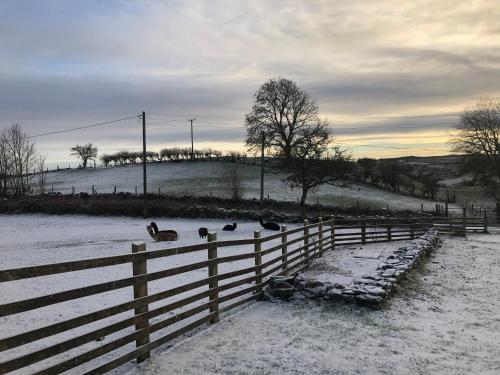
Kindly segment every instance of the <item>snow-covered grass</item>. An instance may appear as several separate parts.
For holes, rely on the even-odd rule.
[[[445,238],[443,245],[404,285],[386,309],[378,311],[340,303],[305,301],[286,303],[259,302],[223,319],[222,323],[199,332],[169,348],[157,351],[150,360],[138,366],[131,364],[125,368],[127,375],[148,375],[169,373],[200,374],[495,374],[500,373],[500,342],[498,338],[500,326],[498,289],[500,291],[500,235],[472,235],[466,238]],[[123,374],[124,368],[115,373]]]
[[[500,363],[496,356],[500,349],[496,336],[500,323],[497,313],[500,303],[495,297],[500,286],[500,235],[471,235],[465,240],[461,238],[445,239],[444,245],[424,268],[393,300],[387,310],[375,311],[324,302],[298,301],[290,303],[255,303],[234,313],[223,315],[220,324],[202,328],[187,338],[180,338],[169,350],[166,346],[154,351],[151,359],[138,367],[132,363],[115,370],[115,374],[212,373],[251,374],[264,373],[409,373],[477,373],[500,370]],[[146,220],[136,218],[32,215],[0,215],[0,268],[4,269],[129,253],[132,243],[146,242],[149,250],[199,243],[197,229],[202,226],[217,231],[219,240],[251,238],[255,229],[262,229],[256,222],[239,222],[235,233],[222,232],[221,228],[226,222],[219,220],[155,219],[161,229],[170,228],[179,230],[181,238],[174,244],[153,242],[145,230]],[[128,301],[132,298],[132,287],[55,305],[14,316],[0,318],[0,329],[2,338]],[[131,265],[127,264],[110,267],[0,284],[0,304],[125,277],[131,276]],[[15,349],[0,353],[1,362],[132,316],[132,312],[128,312]],[[346,248],[339,252],[347,256],[339,258],[339,268],[355,276],[364,272],[358,261],[350,265],[347,259],[351,251],[384,253],[403,242]],[[93,348],[103,345],[124,334],[134,332],[131,328],[42,362],[16,373],[30,373]],[[206,251],[148,261],[149,272],[206,259]],[[150,294],[206,277],[206,268],[187,274],[150,283]],[[220,256],[253,251],[251,246],[221,250]],[[70,373],[77,373],[114,358],[116,353],[102,357],[90,367],[83,366]],[[246,266],[244,261],[227,264],[221,273]],[[117,352],[122,353],[132,350],[136,346],[132,343]],[[151,304],[153,309],[161,304]],[[166,317],[159,316],[153,322]]]
[[[219,240],[253,238],[253,230],[262,230],[262,236],[275,234],[260,227],[258,222],[239,222],[235,232],[225,232],[221,230],[228,221],[216,220],[164,219],[152,218],[147,220],[121,217],[53,216],[39,215],[0,215],[0,269],[6,269],[131,253],[131,243],[146,243],[148,251],[206,242],[198,236],[198,228],[205,227],[217,233]],[[2,338],[17,334],[122,303],[133,299],[132,286],[46,307],[19,314],[0,318],[0,329]],[[0,304],[7,303],[133,276],[131,263],[113,266],[4,283],[0,283]],[[124,319],[134,314],[130,311],[60,334],[11,350],[0,353],[0,361],[15,358],[23,353],[27,353]],[[207,260],[207,251],[199,251],[191,253],[156,259],[148,261],[148,273]],[[207,277],[207,268],[148,283],[149,295]],[[130,328],[109,336],[102,342],[92,342],[84,346],[32,366],[31,371],[43,368],[110,341],[134,330]],[[146,226],[153,219],[161,229],[175,229],[180,235],[180,241],[155,243],[146,231]],[[219,274],[253,266],[253,258],[219,265]],[[252,244],[246,246],[219,248],[218,256],[225,256],[254,251]],[[168,303],[205,290],[206,286],[168,299]],[[150,310],[163,305],[166,301],[150,304]],[[121,353],[135,348],[133,343],[121,349]],[[102,357],[97,363],[103,362],[117,356],[113,355]],[[164,315],[152,319],[151,323],[165,319]],[[267,242],[269,247],[278,243],[280,239]],[[262,258],[264,262],[277,255],[269,255]],[[179,328],[179,324],[168,329]],[[231,293],[234,289],[220,294]],[[249,287],[244,285],[239,288]]]
[[[165,194],[207,196],[211,194],[215,196],[227,196],[227,192],[220,186],[220,180],[226,168],[237,168],[242,177],[245,194],[245,198],[258,198],[260,193],[260,170],[258,166],[240,164],[216,162],[187,162],[183,163],[161,163],[151,164],[147,166],[149,192],[157,192],[160,187],[161,193]],[[139,164],[119,167],[90,169],[85,170],[79,169],[65,170],[47,173],[47,187],[66,194],[71,193],[73,186],[77,191],[90,192],[93,184],[98,193],[112,193],[116,184],[117,191],[134,192],[136,185],[139,193],[142,191],[142,168]],[[340,207],[348,207],[355,206],[358,200],[362,206],[378,208],[385,208],[388,204],[390,209],[406,209],[419,210],[422,203],[425,210],[434,210],[435,202],[423,199],[397,194],[365,185],[354,184],[350,189],[346,189],[332,186],[323,186],[318,191],[309,193],[308,203],[333,204]],[[296,201],[300,196],[300,190],[291,190],[282,184],[282,175],[270,174],[265,176],[265,195],[275,200]]]

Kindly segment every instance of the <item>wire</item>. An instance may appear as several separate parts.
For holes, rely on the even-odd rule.
[[[69,132],[83,129],[101,126],[113,123],[115,123],[127,120],[137,118],[142,118],[142,115],[134,115],[136,116],[132,116],[124,118],[113,120],[107,121],[105,122],[88,125],[78,127],[74,128],[57,131],[47,132],[27,137],[29,138],[33,138],[46,136],[56,134]]]

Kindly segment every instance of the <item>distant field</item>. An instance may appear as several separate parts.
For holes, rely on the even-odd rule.
[[[245,191],[244,197],[250,199],[259,197],[260,191],[260,170],[257,166],[218,162],[199,162],[187,163],[165,163],[149,164],[147,168],[149,192],[176,195],[214,196],[227,197],[227,193],[220,184],[220,180],[226,168],[237,168],[241,175]],[[91,192],[93,184],[97,193],[111,193],[116,185],[117,192],[121,191],[134,193],[137,186],[138,193],[142,193],[142,165],[130,165],[126,166],[82,170],[78,169],[64,170],[47,173],[47,185],[50,190],[53,185],[54,190],[66,194],[71,193],[73,186],[77,192]],[[334,204],[340,207],[347,207],[355,205],[358,200],[360,205],[376,208],[385,208],[388,204],[390,209],[419,209],[424,203],[424,209],[429,210],[434,208],[435,202],[418,198],[400,195],[363,185],[353,185],[350,189],[346,189],[330,186],[323,186],[317,191],[309,194],[308,203]],[[300,190],[291,190],[282,183],[282,176],[268,173],[265,177],[265,196],[271,199],[287,201],[296,201],[300,196]]]

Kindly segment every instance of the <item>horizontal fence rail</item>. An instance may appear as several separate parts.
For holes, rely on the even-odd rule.
[[[487,221],[482,218],[465,217],[409,218],[394,218],[334,219],[310,223],[306,220],[303,225],[289,230],[284,224],[278,233],[262,237],[260,231],[255,231],[254,238],[218,241],[215,233],[209,233],[207,243],[150,251],[146,251],[145,244],[132,246],[132,253],[121,255],[12,269],[0,270],[0,283],[8,283],[75,272],[106,272],[107,267],[124,265],[129,268],[129,277],[99,283],[6,303],[0,304],[0,317],[20,316],[25,313],[90,297],[129,288],[130,299],[85,313],[35,328],[0,339],[0,352],[8,355],[0,364],[0,375],[25,368],[39,374],[57,374],[74,369],[79,373],[100,374],[135,359],[140,362],[148,358],[152,350],[200,326],[218,322],[221,314],[252,301],[261,299],[263,288],[271,276],[288,275],[304,270],[314,258],[339,246],[414,239],[433,225],[443,232],[457,230],[468,231],[477,228],[487,232]],[[147,270],[151,262],[162,258],[175,259],[184,254],[199,254],[195,260],[188,263],[153,271]],[[161,283],[162,289],[149,294],[151,283]],[[169,281],[186,275],[179,286]],[[43,339],[47,344],[37,345]],[[105,336],[107,343],[100,343]],[[62,339],[56,336],[66,334]],[[98,322],[101,326],[93,327]]]

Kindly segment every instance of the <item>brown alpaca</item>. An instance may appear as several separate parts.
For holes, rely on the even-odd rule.
[[[158,242],[163,241],[174,241],[178,240],[179,237],[177,232],[173,230],[165,230],[159,231],[157,226],[155,222],[151,222],[151,224],[147,226],[147,230],[148,232],[154,240]]]

